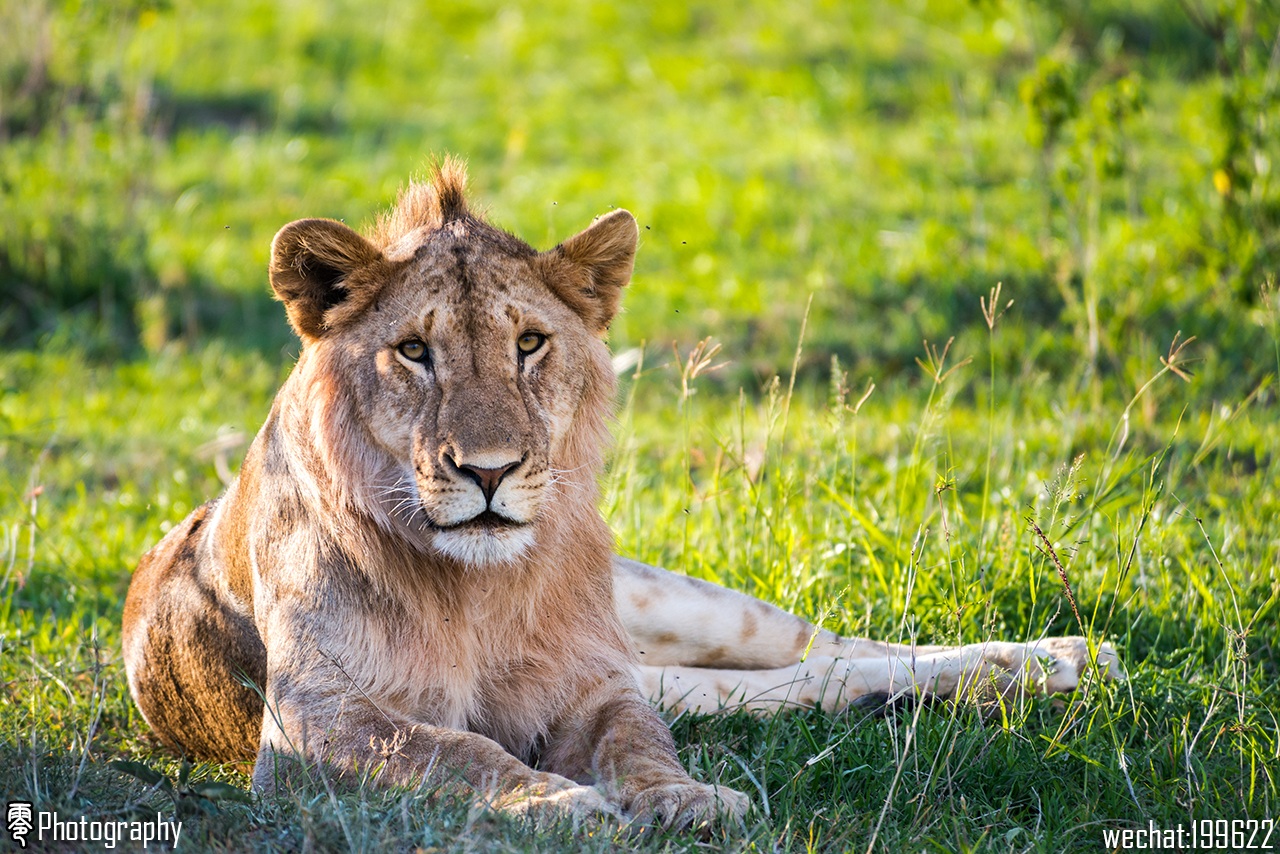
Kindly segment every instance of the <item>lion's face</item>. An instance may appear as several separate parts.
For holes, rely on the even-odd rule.
[[[369,430],[380,446],[401,465],[398,479],[381,499],[407,525],[433,531],[436,549],[466,563],[489,563],[515,557],[533,541],[533,523],[563,474],[563,447],[602,344],[571,309],[557,298],[543,281],[534,256],[513,257],[469,233],[462,224],[436,230],[419,245],[370,311],[336,337],[365,367],[368,377]]]
[[[612,384],[607,351],[599,338],[617,306],[617,292],[628,280],[637,236],[633,217],[617,211],[550,252],[540,253],[464,212],[445,210],[438,223],[409,229],[380,247],[335,222],[308,219],[282,229],[273,250],[273,281],[309,351],[306,357],[328,376],[334,392],[320,397],[327,442],[337,445],[328,456],[347,461],[346,478],[364,478],[364,503],[414,542],[466,564],[481,565],[512,561],[535,542],[541,516],[570,489],[591,489],[598,464],[599,424]]]

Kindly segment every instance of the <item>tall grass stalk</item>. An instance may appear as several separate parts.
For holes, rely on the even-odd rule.
[[[937,395],[944,382],[956,371],[970,363],[972,358],[968,357],[948,368],[946,364],[951,347],[955,340],[953,335],[940,350],[926,339],[923,343],[926,357],[914,360],[931,382],[927,399],[914,436],[907,469],[908,473],[904,481],[898,485],[898,499],[897,510],[898,524],[894,547],[900,550],[907,496],[915,493],[918,482],[923,445],[930,432],[935,415],[934,406]]]
[[[1235,702],[1237,735],[1233,741],[1239,755],[1240,771],[1244,775],[1246,758],[1252,760],[1256,751],[1256,744],[1242,736],[1250,730],[1248,702],[1245,687],[1248,680],[1249,664],[1249,649],[1248,640],[1258,616],[1258,612],[1253,613],[1247,623],[1242,614],[1236,590],[1199,514],[1193,517],[1198,530],[1207,547],[1222,581],[1229,593],[1235,620],[1232,626],[1223,618],[1223,627],[1228,639],[1224,665],[1225,675],[1233,690],[1231,694]],[[1252,793],[1256,782],[1256,766],[1250,761],[1251,779],[1248,788]]]
[[[673,352],[680,379],[680,403],[682,418],[683,475],[682,479],[685,497],[682,545],[682,566],[687,575],[690,568],[692,513],[697,494],[694,472],[692,433],[693,413],[693,398],[696,393],[695,382],[700,376],[723,367],[724,363],[713,364],[722,346],[706,337],[698,342],[682,361],[678,346],[673,343]]]
[[[813,296],[811,293],[807,300],[805,310],[802,318],[791,365],[786,394],[783,400],[782,423],[778,448],[779,455],[785,454],[792,401],[801,358],[803,352],[805,336],[813,303]]]
[[[1162,367],[1154,374],[1131,396],[1113,430],[1103,457],[1103,467],[1095,486],[1094,503],[1095,507],[1104,488],[1111,486],[1109,479],[1112,470],[1126,444],[1130,429],[1130,413],[1137,402],[1166,374],[1172,374],[1185,382],[1190,382],[1192,378],[1188,368],[1193,359],[1184,351],[1197,338],[1193,336],[1183,339],[1179,330],[1173,338],[1166,356],[1159,357]]]
[[[986,297],[980,296],[980,306],[988,331],[988,382],[987,445],[984,463],[984,474],[979,523],[977,555],[977,563],[980,568],[984,561],[987,529],[987,513],[989,504],[991,477],[991,468],[994,456],[995,410],[995,372],[996,362],[995,329],[998,321],[1013,304],[1012,298],[1002,307],[998,307],[1003,283],[999,281]]]
[[[1277,288],[1275,274],[1270,274],[1260,287],[1260,294],[1275,355],[1277,372],[1275,376],[1280,377],[1280,289]],[[1276,43],[1280,46],[1280,40]]]
[[[833,354],[831,366],[831,381],[832,389],[830,410],[832,415],[832,425],[836,436],[842,437],[846,462],[844,468],[848,471],[849,484],[847,492],[848,503],[852,504],[856,500],[858,479],[858,416],[863,406],[871,396],[876,387],[874,381],[869,381],[865,390],[856,402],[852,404],[847,403],[850,393],[848,373],[841,370],[839,358]],[[846,416],[852,416],[846,430]]]

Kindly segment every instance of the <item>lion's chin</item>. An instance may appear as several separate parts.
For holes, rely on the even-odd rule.
[[[531,525],[509,525],[495,526],[479,524],[461,526],[437,531],[433,545],[442,554],[465,565],[474,566],[498,566],[514,563],[533,545],[535,537]]]

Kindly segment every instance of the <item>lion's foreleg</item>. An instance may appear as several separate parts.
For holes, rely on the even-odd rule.
[[[253,775],[254,788],[271,792],[281,785],[322,781],[330,774],[346,781],[371,780],[382,786],[402,786],[473,797],[490,808],[528,817],[575,817],[618,814],[599,790],[555,774],[530,768],[491,739],[475,733],[422,724],[385,711],[362,699],[307,696],[269,699],[264,716],[262,740]]]
[[[542,762],[546,767],[577,778],[591,777],[610,799],[636,820],[670,826],[698,825],[721,818],[742,819],[750,805],[747,796],[730,789],[699,783],[690,778],[679,760],[670,731],[651,706],[633,688],[593,698],[588,711],[582,712],[555,733]]]

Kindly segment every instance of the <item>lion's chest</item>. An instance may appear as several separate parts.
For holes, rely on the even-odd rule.
[[[544,733],[565,706],[564,691],[554,686],[564,684],[569,652],[550,652],[538,634],[493,617],[466,613],[430,616],[389,631],[367,625],[361,632],[359,669],[366,692],[377,701],[417,722],[487,734],[515,751]]]

